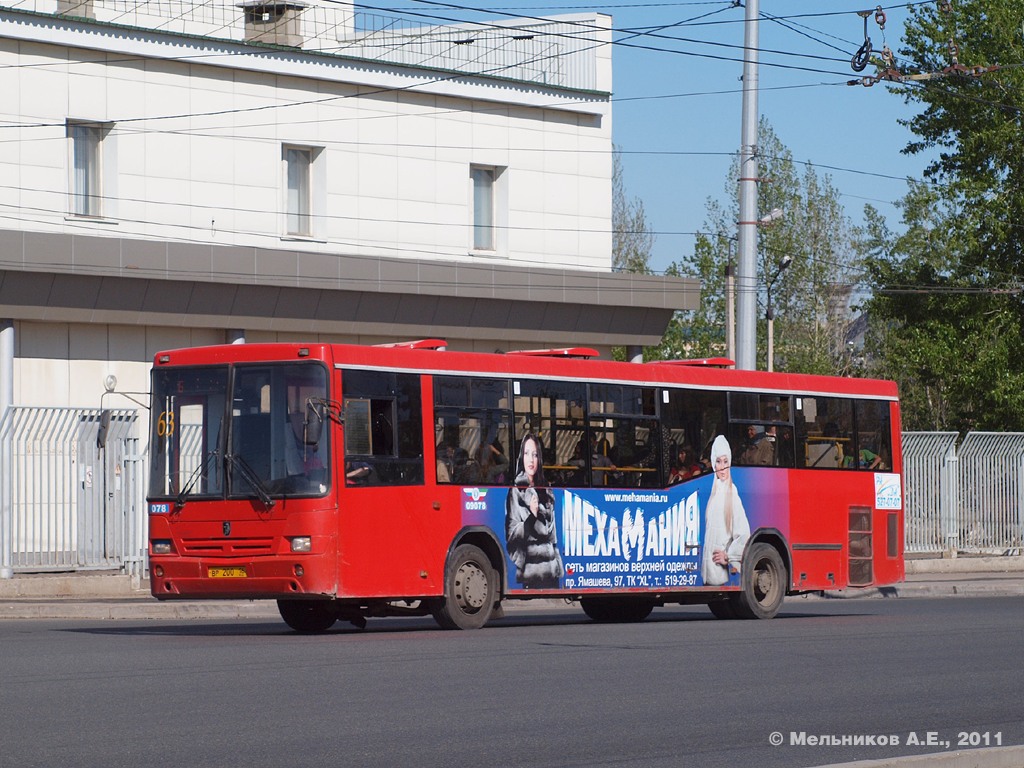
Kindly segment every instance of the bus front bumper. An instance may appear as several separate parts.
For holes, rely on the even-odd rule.
[[[316,555],[291,558],[278,558],[265,560],[205,559],[171,557],[167,558],[151,557],[150,568],[151,594],[161,600],[190,599],[282,599],[319,595],[334,596],[338,590],[334,570],[327,561],[332,558]]]

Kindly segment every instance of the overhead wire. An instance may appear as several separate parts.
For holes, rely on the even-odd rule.
[[[273,105],[266,105],[263,109],[272,109],[290,105],[280,105],[277,104]],[[224,112],[210,113],[213,114],[223,114],[234,113],[235,110],[222,111]],[[849,169],[840,169],[830,166],[815,166],[818,167],[828,167],[834,170],[851,170]],[[679,51],[675,51],[670,49],[668,49],[663,52],[676,53],[680,53]],[[146,120],[161,119],[163,118],[138,118],[141,120]],[[309,102],[300,102],[300,104],[317,103],[315,102],[320,100],[316,100]],[[177,117],[182,117],[187,116],[191,117],[194,114],[189,114],[187,115],[177,115]],[[414,84],[408,88],[414,88],[419,84]],[[815,15],[835,15],[833,14],[812,14]],[[331,100],[339,97],[333,97],[324,100]],[[397,90],[401,90],[399,89],[387,89],[388,91]],[[636,36],[640,36],[641,33],[637,33]],[[734,154],[732,153],[720,153],[723,154]],[[199,116],[199,114],[195,114],[195,116]],[[433,3],[434,5],[439,4],[437,3]],[[448,3],[443,5],[449,5]],[[897,178],[896,176],[891,178]],[[671,5],[676,5],[674,4],[668,4]],[[167,116],[170,117],[175,117],[173,116]],[[858,172],[856,171],[850,171],[853,172]]]

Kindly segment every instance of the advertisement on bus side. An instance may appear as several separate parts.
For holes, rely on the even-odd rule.
[[[788,538],[787,500],[784,473],[764,473],[752,468],[732,468],[727,459],[720,461],[718,471],[666,488],[561,488],[530,484],[522,472],[512,487],[462,488],[463,524],[489,526],[503,541],[507,556],[508,590],[664,589],[740,585],[743,551],[752,530],[774,528]]]

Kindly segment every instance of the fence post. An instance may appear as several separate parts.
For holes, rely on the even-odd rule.
[[[11,445],[12,436],[9,424],[13,419],[13,408],[0,410],[0,579],[13,579],[12,554],[12,538],[11,529],[13,521],[13,505],[12,472],[13,453]]]
[[[11,472],[13,458],[10,429],[6,425],[10,419],[13,406],[14,325],[11,319],[1,319],[0,324],[0,580],[13,578],[11,525],[13,518],[13,506],[10,500],[12,483]]]
[[[1024,452],[1018,457],[1017,470],[1017,493],[1016,516],[1015,526],[1016,532],[1015,542],[1011,540],[1006,554],[1014,554],[1013,550],[1016,549],[1016,555],[1024,554]]]
[[[946,555],[955,558],[958,550],[959,522],[961,516],[959,488],[959,461],[954,444],[949,447],[941,468],[943,492],[940,499],[941,531]]]

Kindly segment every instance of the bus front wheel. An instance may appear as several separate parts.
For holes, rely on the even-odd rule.
[[[278,600],[277,602],[280,614],[287,625],[293,630],[303,633],[315,633],[325,631],[334,625],[338,617],[326,600]]]
[[[497,598],[497,577],[488,557],[480,548],[464,543],[455,549],[446,568],[444,597],[437,600],[432,607],[432,615],[443,629],[477,629],[483,627],[491,617]]]
[[[732,607],[738,617],[748,619],[769,619],[774,617],[781,606],[787,590],[787,571],[779,552],[769,544],[759,543],[753,545],[744,560],[741,581],[742,589],[734,595]]]

